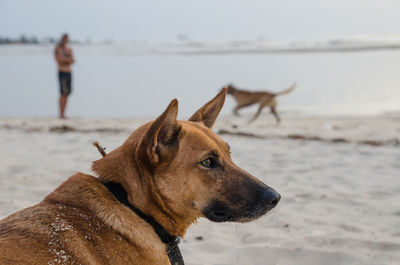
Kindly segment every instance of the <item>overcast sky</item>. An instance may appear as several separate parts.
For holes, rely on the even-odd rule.
[[[69,32],[72,38],[83,40],[87,38],[97,41],[102,41],[106,39],[118,41],[143,40],[152,41],[168,41],[175,40],[178,34],[185,34],[192,40],[216,40],[220,41],[235,40],[252,40],[262,37],[294,38],[315,36],[320,37],[359,35],[390,35],[400,34],[400,0],[255,0],[116,0],[0,0],[0,36],[8,36],[15,37],[23,34],[40,36],[58,36],[63,32]]]

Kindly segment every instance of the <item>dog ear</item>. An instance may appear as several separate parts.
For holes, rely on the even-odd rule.
[[[177,99],[173,99],[170,103],[167,108],[151,125],[143,137],[139,146],[139,155],[143,157],[144,154],[154,166],[155,165],[169,158],[167,154],[172,155],[174,150],[178,148],[178,137],[181,130],[181,125],[179,125],[176,119],[178,111],[178,103]]]
[[[212,100],[207,103],[192,115],[189,121],[198,122],[202,122],[206,127],[210,128],[212,127],[222,108],[224,104],[226,96],[227,90],[225,86]]]

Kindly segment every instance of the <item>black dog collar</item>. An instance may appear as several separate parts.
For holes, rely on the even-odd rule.
[[[131,204],[129,202],[127,198],[127,193],[119,183],[109,182],[104,182],[102,179],[101,181],[114,196],[117,200],[129,208],[145,221],[152,226],[155,232],[159,237],[163,243],[167,245],[167,254],[172,265],[185,265],[178,245],[180,242],[180,237],[171,235],[152,217],[143,213],[143,212],[136,208]]]

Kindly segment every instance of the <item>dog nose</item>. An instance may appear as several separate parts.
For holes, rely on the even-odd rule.
[[[278,203],[279,202],[281,197],[280,194],[273,189],[272,188],[268,188],[264,190],[263,197],[265,202],[272,208],[274,208]]]

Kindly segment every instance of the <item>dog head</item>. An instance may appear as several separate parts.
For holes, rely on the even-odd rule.
[[[94,164],[93,169],[103,177],[122,184],[128,192],[130,202],[157,220],[165,218],[173,222],[175,226],[183,226],[183,231],[199,217],[204,217],[216,222],[234,221],[241,222],[250,221],[259,217],[276,206],[281,196],[277,192],[234,164],[231,158],[229,145],[218,136],[211,129],[224,103],[227,89],[223,89],[217,96],[201,108],[187,121],[177,121],[178,103],[175,98],[163,113],[154,121],[143,126],[135,131],[122,146]],[[112,170],[105,170],[105,163],[97,164],[108,157],[110,161],[108,168],[113,167]]]
[[[227,84],[229,85],[225,86],[227,89],[227,94],[232,94],[236,91],[236,87],[231,84]]]

